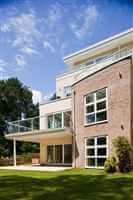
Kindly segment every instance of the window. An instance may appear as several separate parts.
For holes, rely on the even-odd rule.
[[[65,97],[70,96],[71,96],[71,86],[66,86],[68,87],[64,87],[64,95]]]
[[[62,113],[54,113],[56,114],[49,115],[48,118],[48,129],[57,128],[62,128]]]
[[[107,136],[101,136],[99,137],[95,137],[86,139],[85,148],[86,152],[85,153],[85,163],[86,167],[100,167],[100,168],[104,166],[104,163],[107,158]]]
[[[71,111],[63,111],[65,112],[54,113],[47,116],[47,123],[48,129],[60,128],[64,128],[72,126],[71,125]]]
[[[88,125],[86,124],[91,124],[104,121],[107,120],[107,88],[103,88],[105,89],[101,89],[95,92],[88,94],[85,98],[85,124]]]

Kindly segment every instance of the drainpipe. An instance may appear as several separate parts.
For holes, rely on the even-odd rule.
[[[73,95],[74,95],[73,108],[73,114],[74,112],[73,119],[73,136],[74,150],[74,165],[76,169],[76,140],[75,127],[75,96],[76,92],[74,90]]]

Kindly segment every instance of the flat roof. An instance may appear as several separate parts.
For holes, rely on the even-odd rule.
[[[133,33],[133,28],[131,28],[125,31],[115,35],[111,37],[99,42],[92,45],[86,48],[82,49],[81,50],[69,55],[65,57],[63,57],[64,62],[66,62],[70,59],[71,59],[76,56],[78,56],[78,55],[83,53],[88,52],[97,48],[105,44],[113,41],[114,40],[119,39],[131,33]]]

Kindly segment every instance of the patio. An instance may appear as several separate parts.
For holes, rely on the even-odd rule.
[[[15,170],[30,171],[45,171],[49,172],[52,171],[50,172],[63,171],[68,169],[72,169],[72,167],[68,167],[62,166],[64,167],[60,166],[31,166],[33,165],[29,166],[31,165],[27,166],[25,165],[22,165],[18,166],[12,166],[0,167],[0,171],[1,169],[8,170]]]

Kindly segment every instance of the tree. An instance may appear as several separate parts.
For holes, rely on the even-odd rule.
[[[6,140],[4,137],[4,132],[8,131],[7,130],[7,126],[6,121],[12,121],[21,120],[23,114],[24,115],[26,119],[27,118],[33,117],[39,115],[38,103],[37,105],[34,105],[32,99],[32,94],[31,90],[16,78],[9,78],[11,79],[4,80],[0,80],[0,157],[4,156],[11,155],[11,146],[12,146],[11,142]],[[21,147],[23,144],[24,143],[20,143],[17,147],[17,152],[22,153]]]

